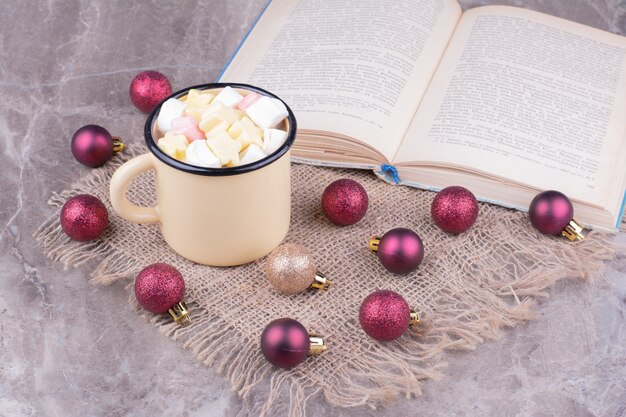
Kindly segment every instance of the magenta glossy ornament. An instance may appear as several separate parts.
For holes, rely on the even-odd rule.
[[[409,326],[419,322],[419,318],[416,312],[412,311],[404,298],[399,294],[393,291],[387,290],[379,290],[372,293],[365,298],[362,303],[359,310],[359,322],[366,334],[374,339],[381,341],[388,341],[396,339],[402,335],[407,330]]]
[[[412,230],[405,228],[394,228],[385,233],[382,237],[372,237],[369,241],[369,247],[371,251],[377,254],[382,265],[388,270],[393,273],[400,274],[406,274],[415,270],[423,260],[424,254],[424,246],[420,237]]]
[[[94,168],[102,166],[115,154],[124,150],[124,145],[120,138],[111,136],[108,130],[98,125],[85,125],[77,130],[74,134],[71,141],[71,150],[74,158],[82,164],[86,166]]]
[[[262,332],[260,343],[262,353],[269,362],[274,365],[281,368],[292,368],[303,362],[307,356],[321,353],[326,350],[326,346],[322,338],[316,335],[310,335],[304,326],[296,320],[289,318],[280,318],[269,323]]]
[[[185,283],[182,274],[174,267],[165,263],[156,263],[146,267],[139,273],[135,279],[134,288],[135,296],[140,305],[148,311],[159,314],[169,313],[176,322],[182,325],[190,324],[189,311],[183,300],[185,289]]]
[[[356,181],[349,179],[339,179],[327,186],[322,195],[322,209],[326,217],[334,224],[338,226],[347,226],[355,224],[361,220],[365,215],[367,211],[369,202],[367,193],[364,187]]]
[[[574,209],[572,204],[568,197],[559,191],[553,190],[549,190],[540,193],[533,199],[529,207],[529,215],[531,223],[540,233],[551,235],[562,235],[571,240],[582,240],[584,237],[582,233],[583,228],[574,221]]]
[[[140,111],[147,113],[151,112],[157,105],[172,93],[172,88],[170,83],[165,75],[157,71],[143,71],[136,75],[131,82],[129,89],[129,94],[132,102]]]
[[[71,238],[78,241],[91,241],[101,236],[108,224],[108,212],[105,205],[97,197],[86,194],[82,194],[71,197],[67,200],[63,206],[60,213],[60,220],[63,231]]]
[[[467,230],[474,224],[477,219],[479,211],[479,205],[473,193],[465,188],[460,186],[451,186],[445,188],[438,192],[433,201],[431,207],[431,216],[436,225],[444,231],[453,234],[458,234]]]

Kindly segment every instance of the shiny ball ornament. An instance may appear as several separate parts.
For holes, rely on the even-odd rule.
[[[319,354],[326,350],[326,346],[322,338],[316,335],[310,335],[302,324],[296,320],[289,318],[280,318],[269,323],[262,332],[260,343],[262,353],[267,360],[272,364],[281,368],[292,368],[303,362],[310,355],[314,355]]]
[[[168,313],[173,317],[175,321],[182,325],[190,324],[188,308],[183,301],[183,297],[185,292],[185,283],[183,277],[179,271],[171,265],[164,263],[155,263],[144,268],[135,278],[134,287],[135,296],[140,305],[147,310],[153,313],[159,314]]]
[[[388,341],[396,339],[402,335],[407,330],[410,325],[416,324],[419,320],[416,313],[410,309],[408,304],[402,296],[394,291],[386,290],[380,290],[372,293],[365,298],[362,303],[359,310],[359,322],[366,334],[374,339],[381,341]]]
[[[75,159],[83,165],[94,168],[104,165],[115,154],[124,150],[124,145],[120,138],[116,137],[112,137],[108,130],[98,125],[85,125],[76,131],[73,136],[71,142],[71,151]]]
[[[325,290],[333,283],[321,273],[317,271],[315,261],[310,251],[302,245],[294,244],[283,244],[274,250],[268,257],[265,264],[265,270],[269,283],[279,292],[286,294],[295,294],[310,288]]]
[[[63,231],[71,238],[78,241],[90,241],[96,239],[102,235],[108,224],[108,212],[101,200],[94,196],[85,194],[70,197],[63,206],[60,213],[60,220]]]
[[[436,225],[444,231],[453,234],[458,234],[467,230],[474,224],[477,219],[479,211],[479,205],[474,195],[470,191],[463,187],[457,186],[450,186],[438,192],[433,201],[431,207],[431,216]]]
[[[363,186],[356,181],[349,179],[339,179],[327,186],[322,195],[322,209],[326,217],[334,224],[338,226],[347,226],[355,224],[361,220],[365,215],[367,211],[369,202],[367,193]]]
[[[389,271],[396,274],[406,274],[415,270],[423,260],[424,254],[424,246],[420,237],[412,230],[405,228],[394,228],[385,233],[382,238],[376,237],[370,238],[369,245],[371,251],[377,254],[382,265]]]
[[[159,103],[172,94],[172,88],[170,83],[165,75],[157,71],[142,71],[133,78],[129,88],[129,92],[132,103],[141,111],[147,113],[151,112]]]
[[[540,233],[551,235],[557,235],[561,234],[571,240],[582,240],[584,237],[582,233],[583,228],[575,222],[573,218],[574,214],[574,209],[572,204],[568,197],[559,191],[549,190],[540,193],[533,199],[529,207],[529,215],[531,223]]]

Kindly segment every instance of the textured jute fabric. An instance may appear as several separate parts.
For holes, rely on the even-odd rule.
[[[147,151],[143,146],[136,146],[99,169],[95,169],[67,190],[52,196],[50,203],[57,212],[34,233],[47,255],[71,267],[96,259],[100,262],[92,273],[93,283],[107,284],[120,279],[131,280],[144,267],[155,262],[168,262],[180,270],[187,283],[186,300],[191,303],[193,324],[184,329],[172,323],[169,317],[142,313],[163,332],[194,352],[198,359],[226,376],[239,396],[249,399],[254,415],[273,413],[278,404],[289,407],[290,415],[305,415],[307,400],[317,393],[334,406],[351,407],[385,402],[397,397],[419,395],[422,380],[445,375],[445,350],[472,350],[483,341],[497,337],[503,329],[534,317],[536,298],[547,296],[546,288],[561,278],[590,279],[614,253],[609,234],[592,233],[581,243],[541,235],[530,226],[526,214],[481,203],[478,221],[470,231],[454,237],[441,231],[430,220],[430,205],[435,193],[386,184],[369,172],[331,169],[292,164],[293,209],[291,227],[285,242],[302,243],[314,253],[319,269],[336,283],[328,292],[310,290],[297,295],[282,295],[271,289],[263,272],[264,259],[244,266],[223,268],[198,265],[175,254],[162,239],[158,225],[138,225],[123,220],[110,208],[108,191],[110,177],[118,166],[130,157]],[[325,336],[329,351],[290,370],[277,369],[266,362],[259,349],[259,338],[265,324],[283,316],[299,320],[309,330]],[[377,342],[367,337],[359,326],[358,311],[360,303],[372,290],[389,289],[399,292],[420,315],[423,322],[393,342]],[[367,246],[368,237],[398,226],[413,229],[423,238],[426,256],[417,271],[402,277],[387,272]],[[58,220],[58,210],[69,196],[86,192],[101,198],[110,210],[110,226],[101,239],[88,243],[73,242],[63,234]],[[353,227],[336,227],[326,220],[321,210],[320,199],[325,186],[336,179],[348,177],[359,181],[368,191],[370,204],[366,217]],[[129,190],[130,199],[141,205],[154,205],[154,176],[150,172],[137,178]],[[262,384],[271,387],[258,398],[257,388]]]

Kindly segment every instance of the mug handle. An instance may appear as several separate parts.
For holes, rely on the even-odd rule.
[[[133,204],[127,198],[126,193],[131,182],[135,177],[144,172],[154,168],[153,162],[150,152],[136,157],[128,161],[118,168],[112,177],[110,183],[110,198],[112,206],[117,213],[123,218],[132,222],[142,224],[158,222],[159,218],[158,206],[152,207],[144,207]]]

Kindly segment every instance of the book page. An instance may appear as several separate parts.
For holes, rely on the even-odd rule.
[[[388,160],[394,155],[461,15],[460,7],[455,0],[399,0],[384,2],[377,0],[273,0],[219,81],[243,82],[259,86],[275,93],[291,107],[297,119],[299,130],[327,131],[354,138],[374,148]]]
[[[537,189],[559,189],[574,199],[596,205],[614,204],[610,199],[623,182],[625,167],[624,135],[626,126],[626,38],[532,11],[502,6],[489,6],[471,10],[465,13],[424,99],[393,163],[455,166],[515,181]]]

